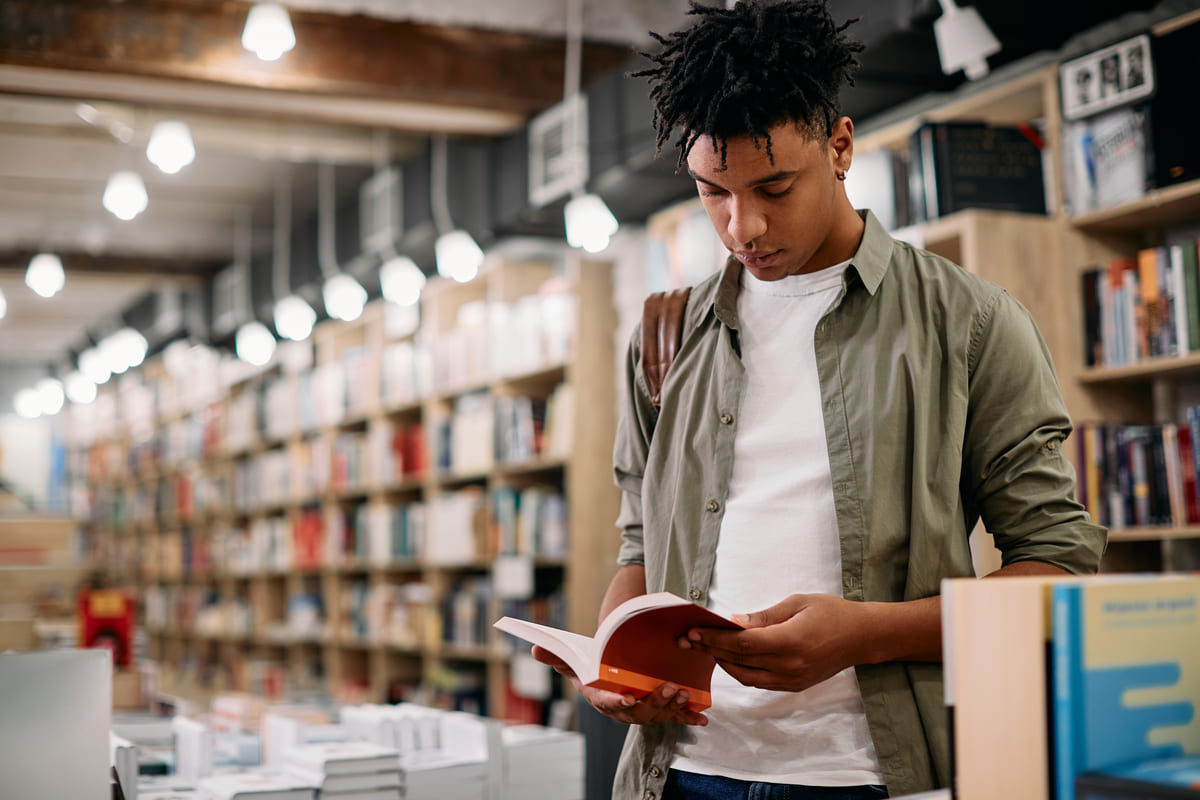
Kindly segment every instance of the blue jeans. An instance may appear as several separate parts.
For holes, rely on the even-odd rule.
[[[661,800],[876,800],[889,797],[885,787],[869,785],[840,787],[826,787],[778,784],[746,781],[718,776],[711,776],[670,769]]]

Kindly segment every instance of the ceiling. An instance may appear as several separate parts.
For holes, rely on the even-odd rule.
[[[168,284],[201,282],[233,258],[235,218],[248,211],[256,251],[271,247],[276,182],[286,175],[291,182],[289,209],[294,223],[313,219],[316,207],[315,162],[336,164],[338,196],[351,197],[373,164],[417,152],[432,133],[460,137],[495,137],[516,131],[563,96],[566,2],[553,0],[288,0],[298,46],[277,63],[262,62],[241,49],[239,37],[250,3],[231,0],[6,0],[0,12],[0,285],[8,299],[9,315],[0,322],[0,363],[58,364],[147,290]],[[919,95],[954,89],[964,78],[940,74],[932,31],[938,0],[831,0],[836,18],[862,17],[853,33],[869,45],[856,86],[842,97],[846,112],[859,121]],[[1058,49],[1079,31],[1157,4],[1152,0],[1034,3],[1029,0],[973,1],[1005,46],[993,67],[1044,49]],[[583,0],[583,85],[624,68],[636,51],[650,45],[646,30],[674,30],[686,21],[687,0]],[[165,117],[182,119],[191,125],[197,159],[177,175],[164,175],[148,163],[143,153],[152,125]],[[132,222],[120,222],[101,207],[100,200],[108,174],[123,168],[136,168],[146,181],[150,207]],[[67,289],[48,301],[36,297],[21,281],[30,256],[41,249],[61,253],[67,268]]]

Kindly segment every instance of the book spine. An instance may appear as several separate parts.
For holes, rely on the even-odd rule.
[[[1187,315],[1188,347],[1189,352],[1200,351],[1200,267],[1197,262],[1197,246],[1195,241],[1188,241],[1178,246],[1180,255],[1181,269],[1185,291],[1185,302]]]
[[[1074,782],[1080,768],[1084,731],[1080,725],[1078,704],[1073,691],[1078,686],[1082,664],[1080,617],[1080,590],[1078,586],[1056,585],[1051,590],[1052,625],[1053,687],[1053,748],[1055,792],[1056,800],[1074,800]]]

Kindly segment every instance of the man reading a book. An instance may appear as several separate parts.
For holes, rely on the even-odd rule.
[[[693,630],[679,644],[715,654],[711,708],[702,715],[685,709],[686,694],[670,683],[641,699],[583,687],[583,696],[602,713],[631,725],[612,796],[640,800],[723,798],[877,798],[947,785],[949,746],[941,683],[940,580],[974,574],[967,537],[981,518],[1003,555],[1001,575],[1096,571],[1106,538],[1074,498],[1074,473],[1061,449],[1071,427],[1047,351],[1027,311],[1006,293],[941,258],[893,239],[870,212],[853,209],[842,184],[853,157],[853,122],[838,112],[839,87],[850,79],[862,46],[848,38],[821,0],[743,1],[731,9],[694,6],[695,24],[666,38],[648,70],[659,146],[671,138],[730,257],[725,269],[690,290],[683,321],[682,342],[655,409],[641,367],[640,331],[633,335],[626,363],[627,388],[613,456],[622,493],[620,566],[600,614],[641,593],[668,590],[745,624],[747,631]],[[534,656],[565,669],[544,650]]]

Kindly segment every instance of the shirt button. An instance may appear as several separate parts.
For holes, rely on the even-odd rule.
[[[689,596],[694,600],[698,600],[702,597],[702,592],[698,589],[694,588],[689,591]]]
[[[706,505],[706,511],[714,513],[719,510],[720,506],[718,502],[714,500],[710,500]]]
[[[652,766],[649,771],[649,775],[653,778],[657,778],[661,777],[662,773],[661,769],[657,766]]]
[[[723,413],[720,417],[720,422],[724,425],[730,425],[733,421],[733,416],[728,413]]]

